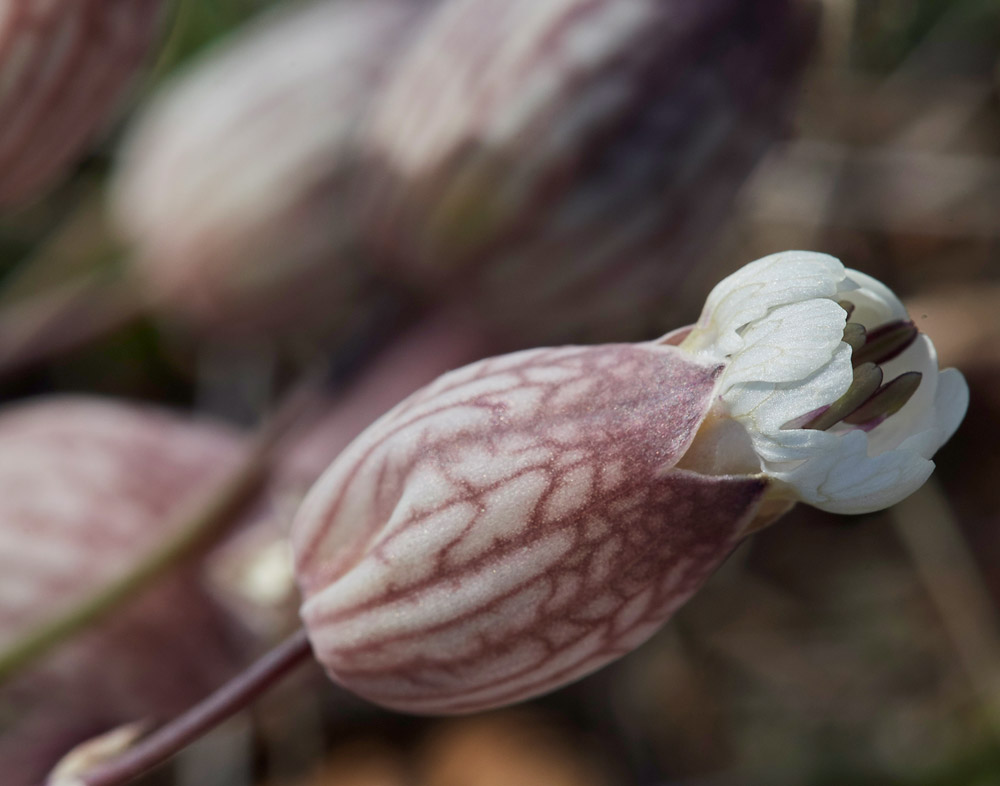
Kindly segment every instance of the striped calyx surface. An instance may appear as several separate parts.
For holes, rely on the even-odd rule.
[[[138,74],[158,36],[165,3],[161,0],[5,0],[0,3],[0,208],[19,206],[56,183],[73,165],[110,121],[120,99]]]
[[[427,713],[461,713],[502,705],[546,692],[593,671],[643,642],[693,593],[734,546],[753,517],[768,483],[761,477],[708,477],[676,468],[710,406],[721,366],[694,362],[676,347],[647,344],[532,350],[482,361],[445,375],[407,399],[370,427],[334,462],[307,497],[291,530],[298,578],[305,598],[302,612],[317,656],[335,681],[376,702],[399,710]]]
[[[0,650],[5,650],[29,631],[69,609],[122,572],[171,534],[162,528],[171,513],[239,458],[240,442],[228,432],[205,424],[190,423],[157,411],[91,399],[61,397],[9,408],[0,415]],[[138,599],[0,688],[0,766],[5,782],[34,784],[66,749],[86,737],[131,720],[167,716],[203,695],[235,668],[237,662],[221,632],[216,611],[189,570],[157,584]]]
[[[130,130],[112,187],[113,215],[120,234],[134,246],[135,262],[151,299],[167,312],[219,333],[284,329],[295,333],[349,316],[369,278],[355,257],[350,183],[356,168],[359,122],[401,42],[413,31],[425,4],[417,0],[326,0],[317,4],[281,9],[232,37],[163,89]]]
[[[740,182],[769,143],[781,133],[798,73],[813,38],[813,21],[794,0],[749,3],[722,0],[446,0],[396,67],[373,112],[367,143],[363,218],[381,266],[422,289],[452,285],[507,332],[555,340],[643,335],[714,234]]]

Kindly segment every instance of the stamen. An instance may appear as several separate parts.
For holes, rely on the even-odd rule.
[[[849,301],[845,300],[838,301],[838,305],[845,310],[848,321],[855,310],[855,304]]]
[[[886,362],[898,356],[914,342],[919,332],[912,321],[898,320],[883,325],[867,333],[867,337],[864,346],[852,352],[852,363],[856,366],[869,362],[879,364]]]
[[[859,323],[848,322],[845,327],[842,340],[851,346],[852,350],[852,359],[856,354],[866,343],[867,335],[865,328]]]
[[[872,363],[866,363],[855,368],[852,382],[847,392],[818,415],[799,428],[825,430],[835,425],[862,406],[878,391],[883,379],[882,369]]]
[[[873,428],[902,409],[919,387],[922,377],[922,373],[913,371],[904,373],[883,386],[865,402],[843,419],[847,423],[864,427]]]

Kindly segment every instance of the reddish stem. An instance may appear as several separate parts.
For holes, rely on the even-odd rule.
[[[78,777],[73,783],[79,786],[119,786],[160,764],[231,716],[244,708],[259,696],[308,659],[312,652],[305,629],[301,629],[240,674],[196,705],[147,737],[118,757]]]

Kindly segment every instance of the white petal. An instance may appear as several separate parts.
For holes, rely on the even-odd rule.
[[[874,327],[885,322],[909,318],[905,307],[896,295],[884,284],[868,275],[853,269],[845,269],[845,278],[840,287],[842,298],[851,302],[857,307],[850,320],[870,327]]]
[[[889,418],[870,433],[870,452],[875,454],[897,449],[907,437],[933,428],[936,417],[934,407],[939,375],[936,353],[932,344],[926,335],[921,334],[908,349],[898,357],[882,365],[884,381],[888,382],[905,372],[916,371],[922,374],[920,385],[901,410]]]
[[[798,429],[765,433],[750,434],[757,453],[767,466],[777,469],[783,465],[785,470],[799,466],[803,462],[830,453],[835,449],[837,440],[841,439],[841,435],[815,430]]]
[[[801,251],[790,251],[768,256],[747,265],[721,282],[710,293],[695,332],[704,332],[724,355],[735,352],[743,343],[737,331],[749,323],[764,316],[772,308],[813,298],[830,298],[836,296],[838,284],[844,279],[844,269],[840,261],[828,255]]]
[[[743,346],[733,358],[725,373],[724,384],[735,384],[746,381],[767,382],[786,382],[804,379],[830,362],[836,349],[841,345],[846,319],[846,312],[831,299],[813,299],[774,308],[766,317],[751,324],[741,336]]]
[[[815,501],[804,495],[803,500],[823,510],[836,513],[851,514],[874,512],[895,504],[910,495],[926,482],[934,468],[934,463],[915,453],[904,451],[893,451],[873,458],[867,457],[846,456],[830,467],[827,477],[817,488]]]
[[[787,455],[800,455],[804,452],[814,453],[809,459],[787,470],[778,468],[768,473],[794,487],[802,501],[824,510],[837,513],[865,513],[883,509],[903,499],[922,485],[932,472],[934,464],[917,453],[906,450],[897,450],[872,457],[867,455],[867,437],[861,430],[839,435],[814,430],[806,440],[792,439],[798,443],[797,450],[788,450]],[[802,431],[789,431],[782,434],[797,435]],[[807,450],[804,442],[810,443]]]
[[[920,486],[933,470],[932,455],[955,431],[968,405],[968,389],[957,371],[939,373],[936,353],[929,339],[921,334],[897,357],[880,365],[887,383],[906,372],[919,372],[922,382],[903,407],[869,432],[842,422],[826,431],[782,427],[834,402],[846,393],[853,379],[852,349],[842,341],[846,315],[837,302],[848,299],[854,306],[850,319],[870,329],[908,318],[904,306],[890,289],[868,275],[844,268],[832,257],[804,252],[786,252],[754,262],[718,284],[709,297],[701,318],[679,347],[727,364],[719,383],[719,405],[746,433],[759,461],[760,470],[794,491],[802,501],[832,512],[857,513],[878,510],[899,501]]]
[[[725,392],[723,398],[733,418],[750,420],[749,426],[764,434],[780,430],[787,423],[827,405],[844,395],[852,382],[851,348],[841,342],[828,363],[808,377],[800,381],[782,384],[750,383],[738,385]]]
[[[903,442],[899,448],[916,450],[929,459],[954,434],[964,417],[968,407],[969,397],[968,386],[962,374],[955,369],[946,369],[938,375],[937,393],[933,406],[933,423],[928,436],[919,447],[912,443],[916,438],[912,437]]]
[[[969,395],[967,383],[961,373],[954,369],[948,369],[937,375],[937,393],[933,405],[925,416],[926,428],[915,432],[903,440],[897,450],[915,453],[927,459],[931,458],[952,435],[963,419],[968,405]]]

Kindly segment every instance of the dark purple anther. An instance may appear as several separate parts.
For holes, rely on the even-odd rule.
[[[821,430],[830,428],[843,420],[871,397],[880,387],[883,378],[882,369],[872,363],[865,363],[855,368],[851,386],[844,395],[820,413],[810,418],[805,423],[793,427]]]
[[[911,320],[896,320],[882,325],[867,332],[864,345],[852,353],[852,361],[855,366],[865,363],[883,364],[899,356],[916,340],[919,331]]]
[[[869,430],[882,421],[899,411],[909,400],[918,389],[923,375],[919,372],[906,372],[882,386],[868,399],[850,414],[844,417],[845,423],[867,426]]]

